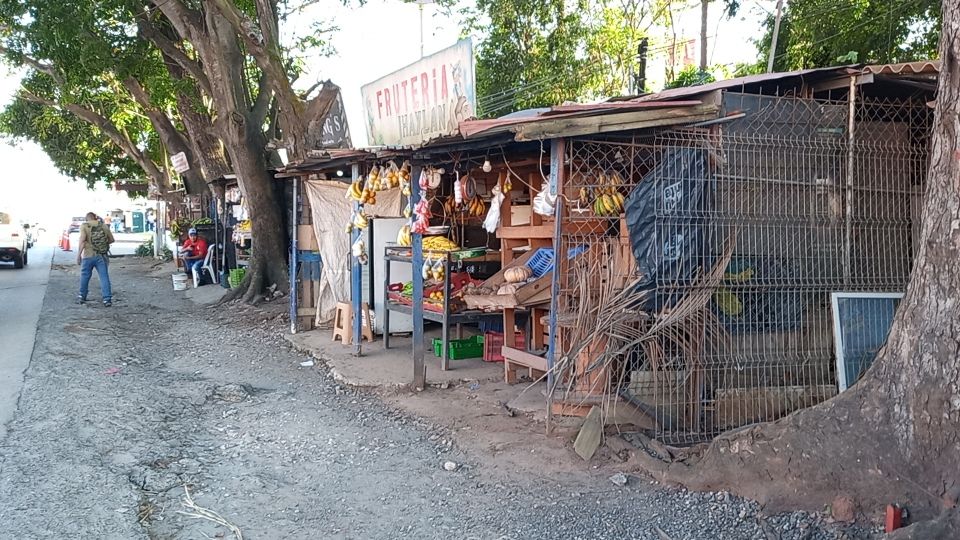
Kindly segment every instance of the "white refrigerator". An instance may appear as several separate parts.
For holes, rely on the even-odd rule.
[[[374,314],[373,329],[374,333],[382,335],[385,308],[384,285],[385,267],[386,263],[383,259],[384,249],[387,245],[395,244],[399,230],[408,220],[402,217],[396,218],[378,218],[370,219],[370,227],[373,237],[369,254],[369,263],[363,267],[363,279],[364,301],[371,305]],[[391,334],[400,333],[410,333],[413,329],[413,321],[410,315],[393,311],[390,315],[390,324]],[[412,265],[407,263],[391,262],[391,283],[406,283],[412,279]],[[373,291],[373,300],[372,305],[369,299],[371,287]]]

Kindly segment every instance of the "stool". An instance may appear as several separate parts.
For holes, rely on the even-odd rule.
[[[373,342],[373,336],[371,324],[372,316],[368,303],[362,303],[361,306],[362,322],[361,335],[361,339],[365,339],[369,342]]]
[[[336,341],[338,336],[344,344],[348,344],[352,343],[353,329],[353,319],[352,306],[348,303],[340,302],[337,305],[333,323],[333,333],[332,340]],[[369,342],[373,342],[373,337],[371,323],[372,316],[369,307],[367,303],[362,303],[361,308],[362,320],[361,339],[365,339]]]
[[[339,336],[344,345],[351,343],[352,329],[352,307],[349,303],[339,302],[336,307],[336,311],[333,322],[333,330],[332,341],[336,341]]]

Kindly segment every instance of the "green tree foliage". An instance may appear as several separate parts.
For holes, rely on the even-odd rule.
[[[702,71],[696,66],[691,65],[681,70],[671,82],[666,85],[666,89],[694,86],[710,83],[716,81],[715,76],[711,73],[706,71]]]
[[[637,48],[653,24],[664,21],[671,0],[577,0],[572,2],[563,0],[536,1],[532,0],[479,0],[468,16],[467,28],[482,37],[477,56],[477,83],[480,114],[489,117],[527,108],[551,106],[570,100],[620,95],[633,91],[638,62]]]
[[[168,188],[168,177],[162,170],[165,150],[150,121],[124,86],[123,80],[137,77],[160,107],[169,107],[174,101],[175,88],[157,51],[147,42],[138,38],[135,25],[130,24],[131,9],[143,10],[142,5],[132,0],[106,0],[95,2],[61,2],[57,0],[37,0],[21,1],[1,0],[0,5],[0,24],[5,28],[1,48],[9,63],[29,68],[18,95],[2,114],[0,129],[10,137],[32,140],[43,148],[62,172],[89,185],[131,178],[146,179],[159,188]]]
[[[888,63],[921,60],[935,58],[941,23],[940,0],[791,0],[785,3],[774,63],[775,70],[782,71],[850,63],[850,59],[863,63]],[[774,19],[771,13],[766,21],[766,34],[756,42],[761,57],[757,63],[765,68],[767,55],[770,48]]]
[[[143,170],[106,137],[97,128],[69,113],[21,98],[16,98],[0,115],[0,130],[14,140],[29,140],[37,143],[49,157],[56,168],[66,176],[85,183],[89,187],[128,178],[141,178]]]
[[[587,28],[581,14],[587,7],[585,0],[574,7],[563,0],[479,0],[476,7],[478,11],[472,20],[472,26],[483,30],[486,35],[479,48],[476,65],[480,115],[495,116],[520,109],[554,104],[579,97],[587,64],[586,58],[579,53],[587,34]],[[481,27],[477,21],[485,17],[489,22]]]

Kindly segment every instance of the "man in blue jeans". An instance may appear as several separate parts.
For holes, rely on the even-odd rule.
[[[108,255],[110,246],[115,240],[109,228],[100,221],[95,213],[91,212],[86,214],[86,222],[81,225],[77,261],[81,268],[80,290],[77,300],[78,304],[85,304],[90,280],[95,267],[101,287],[103,305],[109,308],[112,304],[112,291],[108,271]]]

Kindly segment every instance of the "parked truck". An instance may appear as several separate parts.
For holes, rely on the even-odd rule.
[[[0,262],[13,263],[14,268],[20,269],[28,263],[28,250],[30,246],[30,241],[28,235],[29,225],[23,225],[13,219],[9,213],[0,211]]]

